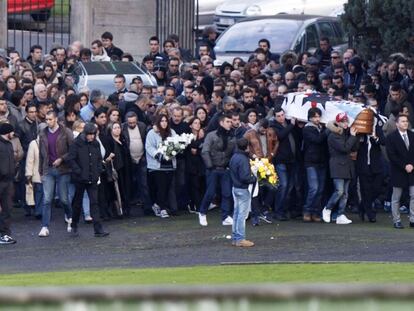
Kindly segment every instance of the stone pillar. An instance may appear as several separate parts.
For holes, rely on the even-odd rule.
[[[100,39],[103,32],[108,31],[112,33],[114,37],[114,45],[131,54],[140,62],[141,58],[148,53],[148,40],[151,36],[156,35],[156,0],[71,0],[71,41],[78,40],[82,42],[85,47],[89,47],[91,42],[96,39]]]
[[[195,17],[195,5],[194,0],[157,0],[157,34],[160,39],[161,43],[166,39],[168,35],[173,33],[178,35],[180,39],[180,46],[192,50],[194,43],[194,35],[193,31],[195,23],[194,21]]]
[[[87,1],[83,0],[71,0],[71,21],[70,30],[71,42],[76,41],[81,41],[85,47],[89,47],[92,40],[93,24],[92,8],[93,8],[95,3],[100,1],[92,0]]]
[[[7,43],[8,32],[7,21],[7,0],[0,0],[0,48],[6,49],[8,44]]]

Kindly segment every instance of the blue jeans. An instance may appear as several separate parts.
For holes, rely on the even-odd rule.
[[[72,210],[69,202],[68,191],[68,186],[70,182],[70,174],[60,174],[56,168],[50,167],[48,173],[42,177],[43,190],[44,194],[43,202],[42,223],[42,227],[48,227],[50,223],[51,215],[51,205],[54,198],[54,194],[56,183],[58,187],[60,203],[61,203],[63,207],[67,218],[72,218]]]
[[[35,204],[35,216],[40,216],[42,215],[43,205],[43,187],[42,183],[33,183],[33,187]]]
[[[216,194],[216,189],[219,184],[221,188],[221,202],[220,206],[222,213],[222,220],[226,219],[226,217],[231,215],[231,192],[232,187],[231,182],[230,171],[226,169],[224,170],[216,170],[207,170],[206,175],[206,191],[200,206],[200,214],[206,215],[209,206]]]
[[[294,185],[294,174],[295,170],[294,170],[292,165],[280,164],[276,164],[275,168],[279,179],[279,186],[276,193],[275,204],[275,217],[286,217],[287,208],[286,199],[288,195],[292,190]]]
[[[328,202],[326,206],[327,209],[332,210],[339,201],[338,210],[338,216],[344,214],[348,197],[348,193],[349,185],[351,180],[349,179],[333,179],[334,187],[335,189]]]
[[[305,204],[303,210],[303,214],[314,215],[320,215],[321,209],[321,200],[324,189],[326,177],[326,167],[322,166],[314,166],[312,167],[307,167],[306,169],[308,190]]]
[[[82,208],[84,216],[85,217],[91,216],[90,209],[90,203],[87,191],[86,190],[83,194],[82,203]],[[68,187],[69,204],[70,203],[72,207],[75,194],[75,184],[71,183],[70,183]]]
[[[245,239],[245,223],[251,208],[251,197],[250,192],[246,189],[232,187],[232,191],[234,202],[233,224],[232,229],[232,240],[236,242],[240,241]]]

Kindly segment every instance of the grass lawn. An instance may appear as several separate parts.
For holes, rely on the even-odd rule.
[[[365,263],[321,264],[277,264],[255,265],[221,266],[203,266],[176,268],[130,269],[79,270],[75,271],[36,273],[0,274],[0,286],[75,285],[122,285],[135,284],[139,285],[162,284],[219,284],[276,283],[345,283],[349,282],[372,283],[387,283],[414,282],[414,264],[404,263]]]

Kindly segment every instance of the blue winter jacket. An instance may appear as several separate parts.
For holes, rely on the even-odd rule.
[[[233,187],[238,188],[247,189],[249,185],[256,182],[256,176],[252,175],[248,153],[243,151],[237,150],[232,157],[229,165],[231,177],[233,183]]]

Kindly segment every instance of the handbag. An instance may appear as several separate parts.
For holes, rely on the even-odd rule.
[[[26,203],[28,206],[34,206],[35,204],[34,196],[33,185],[32,183],[28,183],[30,184],[26,184],[25,189],[26,189],[26,193],[25,197]]]

